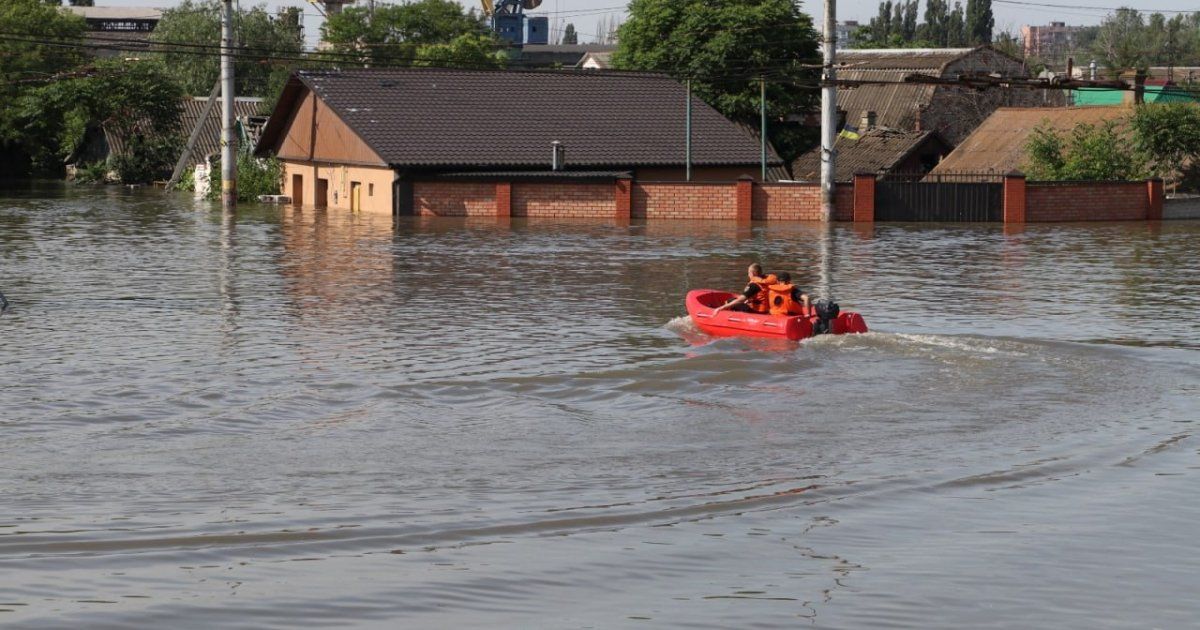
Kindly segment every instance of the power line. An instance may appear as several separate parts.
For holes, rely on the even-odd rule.
[[[1126,6],[1121,7],[1057,4],[1052,3],[1030,2],[1018,0],[992,0],[997,3],[1024,6],[1063,9],[1102,10],[1102,11],[1115,12],[1121,10],[1131,10],[1140,13],[1146,13],[1150,14],[1157,13],[1186,14],[1200,13],[1200,11],[1194,10],[1150,9],[1136,9]]]

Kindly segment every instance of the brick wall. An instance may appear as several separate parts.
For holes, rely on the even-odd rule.
[[[854,189],[852,184],[839,184],[835,186],[835,208],[834,221],[854,221]]]
[[[737,216],[737,188],[735,183],[667,183],[635,182],[633,186],[631,214],[632,218],[661,219],[720,219],[735,220]]]
[[[511,211],[513,217],[574,218],[613,218],[616,211],[615,184],[611,183],[515,182],[513,186]]]
[[[789,220],[819,221],[821,217],[821,190],[819,184],[768,184],[755,185],[753,193],[752,218],[756,220],[776,221]]]
[[[496,184],[492,182],[442,182],[414,182],[413,187],[413,201],[414,213],[418,215],[451,216],[496,216]]]
[[[1105,221],[1142,220],[1147,219],[1148,205],[1147,183],[1143,182],[1121,182],[1115,183],[1097,182],[1052,184],[1029,182],[1026,186],[1025,222]]]

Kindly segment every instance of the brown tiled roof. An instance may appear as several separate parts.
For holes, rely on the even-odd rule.
[[[1121,106],[1108,107],[1099,106],[1072,108],[1000,108],[994,112],[933,169],[932,174],[959,171],[991,171],[1005,173],[1022,169],[1025,158],[1025,146],[1034,130],[1043,124],[1060,131],[1069,131],[1081,123],[1096,124],[1120,118],[1130,113],[1129,108]]]
[[[385,161],[396,168],[482,168],[547,167],[553,141],[564,143],[568,168],[628,168],[638,166],[682,166],[685,162],[685,88],[676,81],[657,75],[594,71],[501,71],[404,68],[400,69],[360,69],[330,72],[300,72],[290,80],[256,150],[261,154],[275,151],[286,130],[287,116],[307,88],[312,90]],[[696,166],[758,164],[759,144],[733,123],[695,97],[692,101],[692,157]],[[775,152],[769,151],[769,163],[781,164]]]
[[[876,128],[865,133],[857,140],[849,140],[840,136],[835,140],[835,181],[850,181],[855,173],[879,173],[889,171],[927,142],[935,142],[944,150],[950,147],[935,131],[917,132]],[[818,180],[820,176],[820,146],[805,153],[795,160],[792,167],[793,178],[799,180]]]

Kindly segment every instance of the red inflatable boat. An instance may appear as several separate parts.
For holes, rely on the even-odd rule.
[[[713,336],[745,336],[797,340],[808,338],[814,335],[814,325],[817,321],[815,314],[808,316],[769,315],[725,310],[714,314],[714,309],[737,296],[733,293],[704,289],[690,291],[686,298],[687,310],[693,322],[706,333]],[[829,334],[866,333],[868,329],[863,318],[857,313],[842,311],[836,319],[830,321]]]

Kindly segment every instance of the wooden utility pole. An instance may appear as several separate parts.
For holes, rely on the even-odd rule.
[[[835,55],[836,29],[835,0],[824,0],[823,58],[822,69],[821,126],[821,187],[822,221],[831,221],[834,215],[835,199],[834,186],[835,160],[834,147],[837,120]]]
[[[221,19],[222,35],[221,42],[222,130],[221,142],[222,156],[222,186],[221,197],[223,210],[231,210],[236,207],[237,195],[237,157],[235,148],[234,125],[235,86],[233,54],[234,50],[233,13],[233,0],[224,0]]]
[[[766,106],[766,94],[765,77],[760,77],[760,152],[761,168],[760,181],[765,183],[767,180],[767,129]]]
[[[692,176],[692,84],[690,77],[686,82],[685,121],[685,164],[686,180],[691,182]]]

